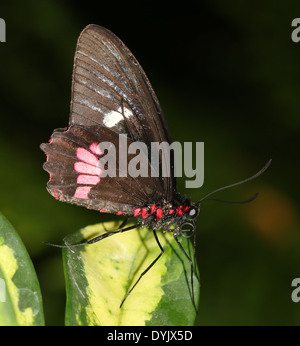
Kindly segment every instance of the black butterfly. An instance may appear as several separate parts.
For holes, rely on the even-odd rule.
[[[192,297],[194,305],[193,272],[193,261],[183,248],[178,239],[178,235],[196,240],[195,222],[200,210],[200,204],[208,195],[196,203],[176,193],[176,180],[174,176],[174,158],[172,154],[168,156],[164,151],[160,152],[159,161],[158,176],[140,177],[122,176],[119,161],[114,168],[117,173],[115,177],[102,177],[103,169],[99,161],[104,154],[98,144],[106,141],[114,144],[117,150],[116,157],[119,157],[119,134],[127,135],[128,144],[139,141],[145,143],[150,156],[151,143],[172,142],[160,105],[147,77],[138,62],[126,46],[111,31],[96,25],[89,25],[82,32],[78,40],[75,56],[72,83],[71,108],[68,128],[55,130],[48,144],[42,144],[41,148],[48,156],[43,168],[50,173],[50,179],[46,188],[56,199],[104,212],[118,214],[126,214],[139,220],[136,225],[103,234],[87,242],[72,246],[91,244],[114,234],[127,231],[140,226],[146,226],[153,230],[153,234],[160,249],[160,254],[142,274],[123,300],[121,306],[129,294],[143,276],[154,264],[164,252],[155,232],[161,228],[172,233],[180,248],[191,264]],[[236,185],[254,178],[263,172],[269,165],[270,161],[263,169],[251,178],[216,190],[209,194]],[[171,172],[169,178],[161,175],[163,165],[169,165]],[[151,171],[150,157],[146,157],[149,171]]]

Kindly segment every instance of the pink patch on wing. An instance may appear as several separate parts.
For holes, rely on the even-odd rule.
[[[94,154],[101,155],[102,153],[98,144],[96,143],[92,143],[89,148],[92,152],[86,149],[81,147],[77,148],[76,155],[80,161],[74,162],[74,167],[75,171],[79,174],[77,178],[77,183],[84,185],[97,185],[101,180],[100,175],[104,172],[101,168],[100,162]],[[79,186],[76,190],[74,196],[75,198],[88,199],[88,195],[92,187],[93,186]],[[101,211],[105,212],[104,210]]]
[[[100,145],[96,143],[92,143],[89,148],[93,153],[100,156],[103,155],[103,154],[100,148]]]
[[[99,183],[101,179],[99,176],[91,175],[84,175],[82,174],[77,177],[77,183],[80,184],[86,184],[95,185]]]
[[[82,162],[75,162],[74,167],[74,168],[78,173],[82,173],[87,174],[96,175],[100,176],[101,175],[103,171],[98,167],[93,166],[89,164]]]
[[[118,211],[116,215],[120,215],[125,214],[125,212],[119,211]]]
[[[87,150],[83,148],[78,148],[77,151],[76,156],[77,154],[77,158],[91,165],[98,167],[100,167],[100,165],[99,161],[96,156]]]
[[[103,209],[101,209],[100,212],[102,213],[106,213],[107,211]]]
[[[173,214],[174,213],[174,209],[170,209],[169,212],[169,214]]]
[[[75,198],[86,199],[88,199],[88,193],[90,192],[91,188],[90,186],[84,186],[82,187],[77,187],[77,188],[74,195]]]
[[[59,199],[58,194],[56,190],[53,190],[53,195],[57,201],[58,197]]]

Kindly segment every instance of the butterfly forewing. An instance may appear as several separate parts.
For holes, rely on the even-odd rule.
[[[70,124],[98,124],[109,128],[117,133],[127,134],[132,141],[141,141],[147,144],[150,159],[150,152],[151,142],[171,142],[170,137],[161,107],[146,75],[133,55],[120,39],[107,29],[94,25],[89,25],[83,31],[78,40],[75,56],[73,75]],[[175,180],[172,173],[169,178],[161,179],[161,184],[163,185],[167,200],[171,200],[175,186]],[[171,171],[173,174],[173,159],[171,154],[171,164],[165,153],[161,153],[160,164],[166,159],[165,165],[171,165]]]

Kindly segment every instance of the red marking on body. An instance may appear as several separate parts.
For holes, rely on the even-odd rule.
[[[169,212],[169,214],[173,214],[175,210],[174,209],[170,209]]]
[[[176,212],[178,215],[182,215],[184,213],[182,209],[184,207],[181,205],[177,208]]]
[[[106,213],[107,211],[103,209],[101,209],[100,212],[102,213]]]
[[[184,214],[185,213],[191,208],[190,206],[186,206],[184,210]]]
[[[150,210],[151,214],[154,214],[155,212],[156,207],[153,203],[153,205],[151,205]]]
[[[93,153],[100,156],[103,155],[103,154],[100,148],[100,145],[96,143],[92,143],[89,148]]]
[[[162,208],[158,208],[156,212],[156,216],[158,220],[159,219],[163,217],[163,212]]]
[[[80,174],[77,178],[77,183],[80,184],[86,184],[95,185],[99,183],[100,181],[101,180],[99,176],[91,175],[84,175]]]
[[[147,213],[147,209],[145,208],[143,208],[141,212],[142,219],[143,218],[147,218],[148,217]]]
[[[84,186],[82,187],[77,187],[77,188],[74,195],[75,198],[86,199],[88,199],[88,193],[90,192],[91,188],[90,186]]]
[[[134,217],[135,217],[139,215],[140,215],[141,211],[141,208],[138,208],[134,209]]]
[[[125,212],[119,211],[118,211],[116,215],[120,215],[125,214]]]

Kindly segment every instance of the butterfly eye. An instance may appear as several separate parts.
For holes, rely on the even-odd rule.
[[[189,219],[193,219],[198,215],[199,209],[195,207],[191,207],[188,211],[187,215],[185,216]]]

